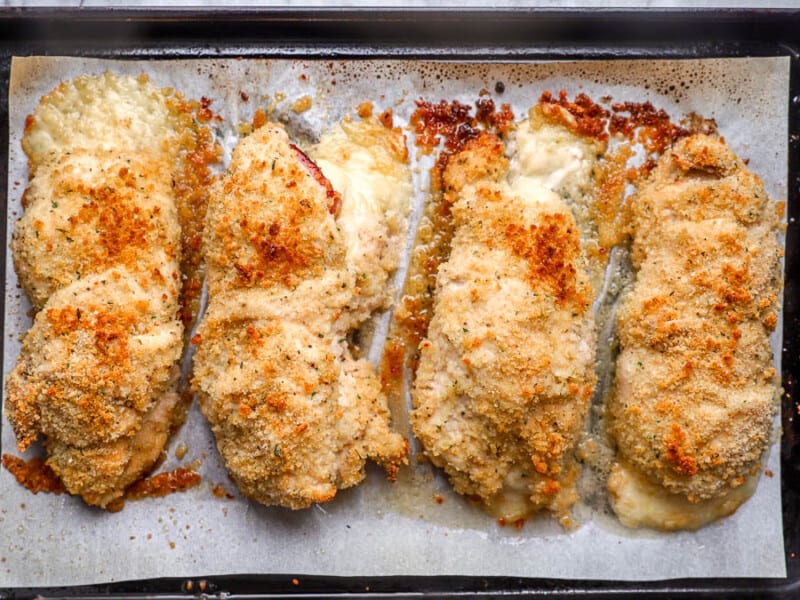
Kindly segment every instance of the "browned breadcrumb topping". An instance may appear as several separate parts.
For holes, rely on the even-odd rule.
[[[505,103],[498,109],[491,98],[480,98],[476,103],[476,113],[472,116],[472,107],[456,101],[435,103],[421,99],[416,101],[417,108],[411,116],[410,126],[415,135],[415,144],[424,154],[431,154],[442,143],[443,149],[431,174],[431,195],[424,208],[423,227],[419,228],[401,301],[403,322],[394,325],[398,338],[391,334],[388,347],[405,347],[410,354],[404,359],[400,358],[399,352],[385,352],[382,367],[382,378],[385,383],[391,381],[394,373],[402,372],[402,365],[397,361],[408,360],[413,372],[418,356],[418,345],[425,337],[432,312],[433,294],[439,265],[447,259],[454,229],[450,208],[450,202],[442,192],[442,176],[449,156],[461,150],[468,141],[478,136],[481,131],[490,131],[502,135],[508,133],[513,126],[514,116],[509,104]]]
[[[627,101],[611,105],[614,113],[611,118],[609,127],[611,134],[620,136],[630,140],[634,139],[643,144],[646,150],[653,153],[660,154],[681,138],[690,135],[689,131],[671,122],[669,115],[662,109],[656,109],[650,102],[636,103]]]
[[[683,431],[678,423],[673,422],[671,426],[671,431],[665,436],[666,452],[666,460],[670,462],[674,465],[676,471],[682,475],[691,476],[697,473],[697,467],[695,459],[692,455],[691,450],[686,448],[686,435]]]
[[[357,109],[357,113],[359,117],[364,118],[368,118],[372,116],[374,107],[372,103],[368,101],[366,101],[358,105]]]
[[[71,344],[84,344],[87,338],[81,332],[89,333],[94,349],[85,348],[93,357],[86,373],[82,373],[80,377],[109,385],[121,384],[131,367],[129,356],[129,338],[141,321],[141,313],[137,311],[114,310],[104,305],[87,305],[83,308],[70,306],[46,309],[45,316],[51,327],[52,334],[57,337],[67,337]],[[18,398],[13,412],[17,426],[19,450],[24,450],[38,438],[38,411],[33,404],[43,398],[56,407],[74,402],[74,382],[64,378],[41,381],[31,381],[27,388],[31,399]],[[77,401],[78,412],[74,413],[75,424],[91,432],[93,436],[105,437],[115,428],[116,406],[110,404],[106,396],[107,390],[98,385],[86,390]],[[147,397],[133,393],[129,401],[140,410]]]
[[[279,283],[291,288],[300,280],[320,270],[325,248],[319,240],[308,234],[308,230],[320,217],[320,206],[305,196],[300,182],[309,176],[324,189],[327,200],[326,211],[336,217],[340,209],[341,198],[315,163],[291,143],[290,148],[296,160],[289,162],[282,158],[266,157],[252,166],[253,174],[241,170],[233,173],[223,181],[221,192],[237,197],[242,193],[237,191],[256,186],[254,175],[262,177],[266,174],[288,178],[286,197],[275,208],[274,217],[268,220],[247,214],[246,210],[232,214],[221,215],[215,222],[211,234],[220,241],[221,247],[214,260],[220,263],[218,272],[226,270],[234,276],[225,278],[233,287],[270,287]]]
[[[144,208],[139,205],[141,197],[157,192],[149,179],[158,176],[155,171],[144,166],[135,172],[123,166],[117,172],[105,174],[103,187],[76,185],[74,178],[65,177],[57,184],[52,201],[52,212],[59,211],[59,196],[81,196],[83,203],[77,213],[70,216],[62,228],[56,230],[67,244],[74,270],[83,276],[101,272],[111,267],[123,267],[135,272],[141,263],[143,249],[161,248],[169,258],[174,258],[179,250],[168,239],[158,205]],[[162,273],[156,270],[150,275],[162,281],[172,273]],[[38,219],[34,224],[38,236],[45,227],[45,223]],[[48,241],[46,251],[54,251],[53,241]]]
[[[253,129],[258,129],[264,126],[267,122],[267,117],[265,111],[262,109],[256,109],[253,120]]]
[[[470,115],[472,108],[457,101],[448,102],[442,99],[438,104],[422,100],[416,101],[417,108],[412,115],[409,123],[415,135],[415,144],[426,154],[432,154],[443,140],[447,149],[455,149],[461,136],[469,134],[473,120]]]
[[[580,255],[580,244],[579,233],[573,222],[563,213],[542,214],[540,222],[525,227],[521,225],[512,223],[506,224],[502,233],[497,237],[501,243],[509,245],[513,254],[526,260],[529,268],[528,281],[534,288],[543,287],[553,296],[558,305],[573,304],[582,312],[589,305],[589,300],[582,291],[577,291],[575,262]]]
[[[130,335],[140,323],[141,317],[139,312],[126,311],[121,309],[113,310],[104,305],[87,305],[82,308],[73,306],[46,309],[45,314],[55,336],[74,335],[78,332],[85,331],[92,334],[96,350],[101,355],[99,366],[112,366],[128,359],[128,340]],[[150,306],[144,301],[140,308],[144,312]]]
[[[682,137],[663,155],[632,201],[633,262],[637,270],[637,282],[618,312],[618,333],[622,343],[617,376],[625,380],[609,403],[613,435],[622,457],[654,482],[693,501],[719,497],[740,484],[758,462],[768,439],[775,391],[769,335],[776,325],[781,249],[777,240],[778,214],[759,181],[720,139],[701,134]],[[634,375],[636,368],[650,375],[644,379]]]
[[[489,98],[483,98],[476,101],[476,118],[479,124],[483,126],[485,130],[501,135],[507,134],[513,126],[514,122],[514,115],[508,103],[502,103],[498,111],[493,100]]]
[[[201,477],[192,467],[180,467],[172,471],[165,472],[137,481],[126,489],[125,498],[129,500],[137,500],[150,497],[162,497],[173,493],[186,491],[198,485],[201,481]]]
[[[476,137],[481,130],[488,131],[502,135],[508,133],[513,126],[514,115],[509,104],[504,103],[498,112],[493,100],[483,97],[476,102],[476,115],[472,116],[472,107],[456,101],[449,102],[442,100],[438,103],[421,100],[416,101],[417,108],[411,116],[410,125],[415,135],[415,144],[424,154],[432,154],[441,142],[445,145],[443,155],[452,154],[459,151],[467,141]]]
[[[41,459],[37,457],[27,460],[8,454],[2,454],[2,465],[14,476],[18,483],[34,494],[41,492],[59,494],[66,491],[64,485],[54,471]]]
[[[241,285],[251,285],[259,281],[272,282],[267,273],[277,273],[281,280],[287,280],[294,272],[310,267],[323,253],[312,243],[308,243],[296,227],[281,227],[277,221],[268,225],[262,222],[253,223],[244,216],[239,221],[239,227],[258,251],[255,261],[250,263],[234,262],[233,266]]]
[[[380,114],[379,119],[380,123],[387,129],[394,129],[394,117],[392,109],[387,109]]]
[[[557,99],[549,91],[545,91],[540,98],[540,104],[545,115],[558,120],[564,125],[572,129],[580,135],[601,140],[608,139],[607,127],[609,111],[591,100],[589,96],[583,93],[578,94],[571,102],[565,90],[561,90]],[[565,110],[552,110],[551,107],[559,107]]]
[[[597,223],[598,233],[599,251],[607,255],[608,251],[614,246],[622,242],[627,231],[628,223],[625,212],[621,209],[623,205],[626,185],[640,176],[636,169],[627,169],[627,162],[634,154],[632,148],[628,145],[623,145],[614,151],[606,153],[603,160],[599,164],[595,174],[594,195],[593,201],[590,206],[592,220]]]
[[[77,190],[90,198],[83,206],[77,216],[69,217],[70,224],[85,223],[95,220],[100,245],[90,249],[100,254],[93,262],[99,263],[99,270],[103,269],[109,264],[120,263],[131,266],[136,256],[149,242],[148,235],[154,228],[153,219],[135,204],[135,196],[121,193],[121,188],[104,187],[100,189]],[[118,175],[127,189],[136,186],[136,181],[126,168],[121,168]],[[157,206],[150,211],[155,216],[161,209]]]

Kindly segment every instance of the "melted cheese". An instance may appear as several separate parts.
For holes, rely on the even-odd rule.
[[[509,185],[511,194],[518,197],[528,206],[539,206],[541,210],[555,211],[559,211],[563,209],[563,202],[558,195],[536,178],[524,176],[511,180]]]
[[[631,528],[646,527],[667,531],[684,530],[695,530],[713,521],[733,514],[755,491],[759,477],[753,476],[746,478],[744,483],[722,495],[705,501],[691,502],[683,495],[670,493],[661,486],[649,481],[628,465],[622,463],[614,466],[608,481],[608,488],[611,493],[612,507],[623,525]]]
[[[354,310],[351,316],[361,322],[373,311],[386,307],[390,301],[391,286],[387,285],[391,273],[398,267],[407,229],[407,217],[413,192],[404,135],[397,129],[386,128],[374,118],[360,121],[342,121],[322,136],[319,143],[309,153],[342,199],[336,222],[346,249],[346,261],[349,271],[354,274],[358,291],[357,299],[351,306]]]
[[[362,247],[365,241],[359,232],[375,228],[376,224],[385,224],[387,235],[391,237],[404,232],[405,217],[408,213],[412,189],[404,137],[399,132],[388,129],[373,119],[355,122],[342,121],[322,136],[319,143],[310,154],[332,185],[343,196],[341,210],[337,221],[344,234],[348,252],[348,261],[364,254],[366,249]]]
[[[596,146],[590,141],[573,133],[565,127],[540,120],[534,115],[519,124],[509,144],[509,177],[512,182],[522,178],[530,180],[556,193],[567,200],[577,200],[586,194],[592,183],[592,172],[596,162]]]
[[[175,116],[168,106],[168,96],[147,81],[147,77],[118,76],[106,71],[101,77],[82,76],[62,84],[47,96],[47,101],[38,105],[26,130],[23,146],[34,165],[50,153],[62,153],[74,148],[97,150],[114,150],[118,152],[145,151],[149,153],[176,152],[174,140],[177,136],[176,128],[178,124]]]

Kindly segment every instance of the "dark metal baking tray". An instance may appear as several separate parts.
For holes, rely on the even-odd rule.
[[[636,595],[651,598],[699,597],[800,598],[800,418],[796,419],[800,389],[800,141],[800,10],[544,10],[524,9],[477,10],[315,9],[274,10],[0,9],[0,139],[8,139],[8,90],[11,56],[64,55],[143,59],[220,57],[327,58],[405,58],[522,61],[555,59],[684,58],[759,56],[789,56],[791,60],[790,96],[785,100],[789,117],[788,214],[782,368],[784,392],[782,403],[783,434],[781,445],[783,517],[787,577],[783,579],[697,579],[633,582],[487,577],[360,577],[306,576],[300,573],[199,577],[194,574],[179,574],[174,578],[59,588],[0,588],[0,598],[51,597],[105,597],[166,598],[215,597],[232,599],[308,597],[379,598],[494,596],[623,598]],[[8,147],[0,146],[0,211],[6,211]],[[4,249],[7,241],[3,231],[0,238]]]

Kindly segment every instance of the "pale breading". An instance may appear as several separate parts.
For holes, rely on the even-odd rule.
[[[378,461],[392,477],[407,453],[407,442],[389,428],[389,411],[376,374],[370,362],[354,359],[346,339],[349,331],[385,303],[388,276],[396,264],[388,222],[393,213],[379,205],[386,188],[397,184],[375,168],[387,159],[396,163],[390,169],[406,187],[409,179],[402,134],[368,121],[352,124],[348,136],[370,135],[376,143],[366,158],[365,176],[362,180],[349,159],[364,151],[359,146],[327,157],[326,163],[335,167],[340,180],[348,182],[341,195],[307,156],[291,144],[283,127],[267,123],[239,142],[209,208],[204,250],[208,263],[209,306],[198,330],[193,380],[203,413],[211,424],[222,459],[243,494],[264,504],[301,508],[333,498],[337,491],[363,481],[366,459]],[[371,216],[356,227],[342,222],[346,214],[365,213]],[[394,208],[398,218],[407,212],[407,206]],[[404,223],[397,224],[397,235],[404,235]],[[371,206],[347,206],[370,201]],[[324,137],[319,154],[326,154]]]
[[[518,173],[510,179],[502,141],[486,132],[467,143],[463,150],[449,157],[443,175],[444,194],[451,203],[455,229],[449,258],[438,270],[433,317],[426,338],[421,344],[421,355],[412,393],[415,407],[412,416],[413,427],[431,461],[445,470],[459,493],[478,498],[490,514],[513,522],[543,508],[564,517],[576,498],[577,466],[572,452],[584,425],[587,407],[595,385],[594,358],[595,334],[591,303],[594,295],[587,275],[575,219],[562,198],[535,178]]]
[[[23,145],[30,161],[30,180],[23,199],[25,213],[16,224],[11,244],[16,272],[37,313],[31,330],[26,334],[18,361],[6,379],[5,411],[23,451],[42,435],[48,454],[47,462],[71,494],[79,494],[88,504],[117,508],[127,486],[151,469],[160,456],[178,416],[178,361],[182,350],[183,324],[177,319],[180,282],[181,235],[173,189],[188,128],[179,102],[144,79],[106,74],[99,77],[82,77],[62,84],[43,99],[27,121]]]
[[[683,510],[691,516],[694,504],[714,502],[723,508],[716,512],[700,505],[704,518],[684,518],[684,527],[694,528],[732,511],[752,493],[736,493],[737,502],[723,501],[757,472],[764,452],[769,443],[771,422],[776,409],[776,378],[769,338],[777,322],[782,250],[777,235],[780,217],[778,206],[769,198],[759,181],[721,140],[699,134],[682,139],[661,158],[655,170],[632,201],[633,260],[637,279],[618,311],[617,326],[621,350],[617,361],[615,390],[609,402],[610,429],[621,463],[617,475],[610,480],[610,490],[617,499],[633,493],[624,486],[637,486],[638,476],[684,499]],[[661,521],[651,518],[647,503],[627,511],[624,503],[615,503],[623,522],[668,528],[675,515]],[[625,469],[637,471],[626,476]]]

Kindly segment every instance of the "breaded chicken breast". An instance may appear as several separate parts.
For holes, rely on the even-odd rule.
[[[780,214],[758,179],[722,141],[701,134],[682,139],[664,155],[632,203],[633,259],[637,279],[618,312],[617,329],[620,342],[615,389],[608,405],[610,433],[617,447],[619,461],[609,481],[614,507],[624,525],[691,530],[733,511],[752,494],[763,454],[769,443],[771,423],[776,410],[776,378],[769,338],[776,325],[781,281],[781,248],[777,236]]]
[[[5,412],[15,431],[21,452],[43,435],[49,464],[70,493],[80,495],[88,504],[109,507],[121,499],[125,488],[152,468],[165,446],[179,400],[176,388],[184,327],[178,319],[180,232],[173,189],[191,123],[180,103],[142,78],[122,77],[108,73],[96,78],[85,76],[63,84],[44,98],[28,120],[22,144],[30,160],[30,180],[23,199],[25,213],[16,224],[11,244],[16,272],[37,313],[32,327],[25,337],[17,364],[7,377]]]
[[[371,120],[336,126],[311,153],[320,159],[319,166],[291,143],[283,127],[268,123],[240,141],[209,208],[204,250],[208,266],[209,305],[197,333],[193,382],[203,413],[210,422],[226,467],[244,495],[267,505],[279,505],[297,509],[332,499],[338,490],[362,482],[367,458],[382,464],[391,478],[407,453],[407,441],[390,429],[387,403],[372,364],[354,357],[347,340],[348,333],[388,300],[388,276],[397,266],[411,191],[404,136]]]
[[[595,328],[591,305],[593,298],[576,222],[565,200],[553,190],[565,182],[555,173],[576,164],[574,176],[588,180],[594,154],[588,151],[586,165],[581,165],[583,140],[560,124],[545,121],[535,112],[532,121],[520,124],[510,173],[502,141],[487,132],[468,142],[463,150],[449,157],[443,173],[443,187],[456,227],[449,258],[439,269],[435,293],[434,314],[421,353],[413,389],[412,425],[431,463],[444,469],[458,492],[477,499],[490,514],[510,522],[527,517],[544,508],[564,518],[576,498],[575,483],[578,469],[572,453],[583,426],[596,379],[594,367]],[[549,151],[554,139],[556,144],[572,144],[577,153]]]

